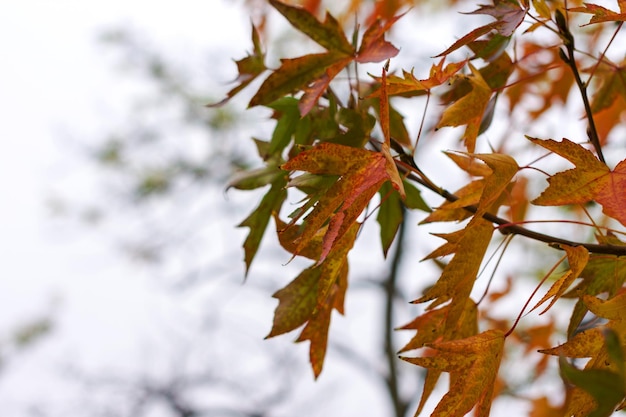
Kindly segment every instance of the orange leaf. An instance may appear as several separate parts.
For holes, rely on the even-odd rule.
[[[318,264],[322,262],[334,248],[336,244],[356,220],[370,200],[386,180],[395,181],[390,172],[394,169],[390,167],[390,157],[380,152],[376,152],[329,143],[322,143],[312,148],[302,152],[280,167],[285,170],[296,171],[304,171],[319,175],[339,175],[339,178],[317,202],[312,212],[304,218],[304,230],[297,241],[297,245],[294,255],[299,254],[325,223],[329,221],[327,230],[324,234],[322,248]],[[293,227],[297,218],[288,226]]]
[[[458,326],[466,300],[469,296],[494,230],[490,222],[482,218],[482,214],[495,206],[517,171],[518,167],[514,160],[509,156],[497,154],[473,155],[484,161],[492,171],[492,174],[485,179],[485,185],[479,201],[476,213],[465,229],[462,236],[456,245],[456,255],[446,266],[441,276],[434,286],[430,287],[423,296],[415,302],[423,302],[438,299],[429,307],[433,307],[451,299],[453,300],[446,322],[446,334],[451,334]]]
[[[503,353],[504,341],[504,334],[498,330],[490,330],[464,339],[432,343],[430,347],[435,351],[434,356],[429,357],[409,358],[401,358],[418,366],[450,373],[451,385],[448,393],[446,393],[436,407],[430,417],[463,417],[476,406],[475,417],[488,417],[490,409],[494,386]]]
[[[443,112],[441,119],[437,125],[437,129],[447,126],[456,126],[467,125],[463,138],[468,151],[470,153],[474,152],[476,140],[482,119],[492,94],[492,91],[479,72],[474,67],[470,65],[472,75],[467,78],[473,88],[469,93],[462,97]]]
[[[577,7],[569,9],[570,11],[591,14],[593,15],[587,25],[612,21],[626,21],[626,2],[623,0],[618,0],[621,13],[617,13],[599,5],[588,3],[584,3],[584,7]]]
[[[375,21],[365,32],[361,41],[361,45],[356,55],[355,60],[360,63],[380,62],[398,55],[399,50],[389,42],[384,39],[384,35],[398,19],[404,15],[400,15],[383,23],[379,20]]]
[[[603,206],[603,212],[607,215],[626,225],[626,207],[624,203],[626,199],[626,160],[621,161],[612,171],[603,163],[596,158],[591,152],[579,145],[566,139],[559,142],[552,140],[543,140],[528,138],[533,142],[560,155],[574,164],[576,168],[555,174],[548,179],[549,187],[532,203],[545,206],[572,204],[583,204],[594,200]]]
[[[403,71],[403,78],[392,74],[387,76],[387,83],[386,81],[388,95],[402,95],[409,96],[412,94],[425,92],[448,81],[460,70],[467,64],[467,60],[455,63],[451,63],[442,68],[446,58],[444,56],[437,65],[433,64],[430,71],[429,79],[419,80],[414,76],[412,72]],[[380,89],[373,93],[368,97],[376,97],[380,95]],[[378,81],[381,79],[373,77]]]

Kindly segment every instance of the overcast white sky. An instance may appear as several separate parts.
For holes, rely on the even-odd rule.
[[[60,190],[65,196],[89,191],[89,169],[70,137],[91,138],[107,127],[106,115],[115,113],[116,103],[124,103],[124,92],[116,90],[117,76],[96,39],[102,30],[124,25],[146,34],[159,45],[176,52],[192,54],[227,44],[240,56],[247,47],[249,18],[240,14],[230,1],[211,0],[206,2],[111,1],[100,3],[76,1],[39,1],[3,2],[0,6],[0,132],[2,146],[0,164],[0,353],[4,350],[2,342],[19,323],[50,313],[59,326],[52,338],[55,342],[22,354],[18,360],[9,363],[0,376],[0,408],[2,414],[16,412],[21,402],[43,397],[39,388],[49,391],[55,367],[69,354],[87,362],[100,357],[104,363],[138,348],[136,335],[158,316],[178,308],[150,284],[149,278],[120,259],[111,241],[74,222],[54,220],[45,203]]]

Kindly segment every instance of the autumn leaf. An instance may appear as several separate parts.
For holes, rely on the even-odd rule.
[[[569,9],[569,11],[589,14],[593,15],[590,20],[586,25],[614,21],[626,21],[626,2],[623,0],[617,0],[620,8],[620,13],[615,12],[602,6],[590,3],[584,3],[584,7],[577,7]]]
[[[331,51],[330,52],[306,55],[297,58],[289,59],[281,59],[281,66],[270,75],[264,82],[250,101],[249,106],[266,105],[284,96],[305,88],[311,83],[327,74],[327,68],[334,68],[336,71],[336,66],[343,62],[346,66],[350,60],[342,52]]]
[[[451,385],[449,391],[445,394],[432,413],[430,417],[463,417],[476,406],[475,417],[487,417],[491,406],[493,390],[503,353],[504,335],[500,330],[489,330],[477,335],[458,340],[435,342],[428,346],[434,350],[434,356],[413,358],[401,357],[406,361],[422,367],[450,373]]]
[[[548,179],[549,186],[539,197],[533,200],[533,204],[549,206],[571,204],[583,204],[591,201],[595,201],[602,205],[605,214],[626,225],[626,207],[624,203],[626,196],[626,160],[622,161],[612,170],[596,158],[592,153],[581,146],[566,139],[559,142],[552,140],[541,140],[528,137],[532,142],[556,153],[573,163],[577,168],[555,174]]]
[[[578,416],[588,415],[609,416],[617,404],[626,398],[626,388],[624,384],[624,361],[623,352],[626,342],[623,335],[626,334],[626,292],[622,292],[606,301],[586,294],[583,299],[589,310],[597,316],[609,320],[606,324],[577,333],[566,343],[550,349],[539,350],[543,353],[574,358],[592,358],[585,364],[584,371],[568,368],[564,377],[577,385],[568,398],[566,414]],[[616,381],[616,377],[619,382],[618,386],[612,385],[617,391],[604,391],[604,397],[594,388],[601,379]],[[605,413],[588,414],[597,409],[607,411]],[[611,334],[618,335],[617,340],[610,339]],[[621,352],[614,352],[618,348]]]
[[[437,56],[443,56],[447,55],[463,46],[465,46],[476,40],[482,36],[495,30],[496,32],[504,37],[510,37],[518,26],[522,23],[528,11],[528,6],[522,8],[518,2],[514,0],[494,0],[494,6],[482,5],[479,9],[465,14],[485,14],[494,17],[496,21],[477,28],[473,30],[454,43],[453,45]]]
[[[535,306],[533,310],[539,307],[552,297],[552,300],[549,304],[540,314],[544,313],[553,306],[553,305],[565,292],[573,282],[580,274],[586,265],[589,258],[589,252],[582,246],[573,247],[562,245],[562,247],[566,252],[569,265],[569,270],[560,277],[552,286],[545,295]]]
[[[360,63],[381,62],[390,58],[394,57],[398,54],[399,50],[389,42],[384,39],[384,35],[391,27],[395,22],[403,16],[403,14],[386,21],[377,20],[368,27],[363,36],[359,50],[357,52],[355,60]]]
[[[417,331],[416,335],[398,352],[400,353],[421,348],[434,342],[442,340],[444,336],[444,327],[450,307],[449,304],[438,309],[430,310],[419,316],[409,323],[399,328],[402,330],[413,330]],[[460,324],[454,333],[448,336],[451,339],[463,339],[478,334],[478,328],[477,306],[475,302],[468,298],[466,302],[464,311],[460,319]],[[441,370],[435,369],[428,369],[424,382],[424,387],[418,408],[415,414],[419,414],[431,395],[442,372]]]
[[[413,73],[413,71],[409,72],[403,70],[403,76],[401,77],[392,74],[388,75],[386,84],[387,88],[387,92],[388,96],[399,95],[410,97],[416,93],[422,93],[447,82],[459,71],[467,64],[467,60],[449,64],[444,67],[445,57],[440,60],[438,64],[434,64],[431,68],[429,78],[421,80],[417,79]],[[380,96],[380,88],[368,96],[369,97],[376,97]],[[381,78],[374,77],[377,81],[381,82]]]
[[[370,200],[386,180],[395,181],[390,174],[394,170],[387,165],[393,162],[380,152],[376,152],[329,143],[322,143],[312,148],[302,152],[284,164],[281,168],[290,171],[303,171],[319,175],[336,175],[340,176],[336,183],[318,200],[312,212],[304,218],[304,231],[298,239],[297,247],[293,254],[298,254],[307,244],[324,224],[329,220],[329,226],[324,236],[323,247],[318,261],[320,264],[333,249],[337,241],[345,234],[361,213]],[[294,222],[288,227],[293,227]]]
[[[466,227],[456,246],[455,256],[445,267],[439,280],[431,287],[416,302],[423,302],[437,299],[431,304],[430,308],[452,299],[452,304],[445,326],[448,335],[458,327],[458,321],[461,316],[465,303],[471,292],[483,258],[488,247],[494,230],[493,225],[482,217],[483,213],[498,205],[499,200],[517,171],[518,167],[514,160],[508,156],[497,154],[479,154],[473,156],[487,163],[492,172],[485,180],[485,186],[480,198],[476,212],[474,216]]]
[[[583,295],[597,295],[603,293],[607,293],[611,298],[616,294],[626,281],[626,259],[615,255],[591,254],[588,262],[584,269],[580,274],[581,282],[575,287],[567,293],[563,295],[563,298],[579,298],[571,315],[567,335],[572,336],[582,321],[588,310],[586,305],[580,297]],[[610,244],[623,245],[623,243],[614,241]]]
[[[497,21],[496,29],[499,34],[505,37],[508,37],[512,35],[517,27],[522,23],[528,11],[528,6],[521,7],[517,0],[494,0],[494,6],[482,5],[476,10],[466,14],[484,14],[494,17]]]
[[[277,0],[270,0],[271,5],[279,11],[297,29],[328,50],[326,53],[311,54],[291,59],[281,59],[281,66],[268,77],[251,100],[248,106],[266,105],[288,94],[303,91],[299,106],[301,116],[308,114],[328,87],[331,81],[348,65],[354,60],[363,63],[382,61],[396,55],[400,51],[384,39],[384,34],[401,16],[392,19],[383,23],[377,20],[365,31],[358,52],[348,41],[338,21],[327,12],[325,21],[321,22],[307,10],[301,7],[288,5]]]
[[[229,91],[224,99],[217,103],[208,105],[207,107],[218,107],[224,104],[247,86],[266,70],[266,67],[264,63],[265,55],[262,50],[258,31],[256,27],[252,24],[252,32],[253,52],[240,60],[236,61],[238,72],[239,75],[235,81],[239,84]]]
[[[272,329],[266,338],[277,336],[294,330],[301,326],[305,325],[297,341],[310,340],[310,360],[316,379],[322,371],[327,346],[328,332],[332,310],[336,309],[342,315],[345,293],[347,289],[348,265],[347,256],[354,243],[359,228],[358,224],[354,224],[350,230],[337,242],[335,250],[319,265],[315,264],[304,270],[288,285],[275,293],[273,297],[278,299],[279,303],[275,311]],[[292,254],[297,249],[294,243],[302,231],[295,228],[286,228],[286,224],[275,215],[278,230],[283,230],[278,234],[281,245]],[[322,249],[323,230],[320,230],[308,243],[306,247],[301,250],[300,254],[311,259],[317,259]]]
[[[296,6],[291,6],[277,0],[269,0],[269,3],[278,11],[297,29],[328,50],[340,52],[346,55],[354,55],[354,48],[347,39],[338,21],[331,15],[327,11],[325,21],[321,22],[309,11],[304,8]]]
[[[447,108],[443,113],[439,122],[436,127],[437,129],[447,126],[456,126],[467,125],[463,138],[466,146],[469,153],[473,154],[482,119],[492,94],[492,91],[481,75],[474,67],[470,65],[472,75],[467,77],[472,87],[471,91]]]

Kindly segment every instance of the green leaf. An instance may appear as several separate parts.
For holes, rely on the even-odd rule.
[[[412,209],[421,210],[427,212],[431,212],[431,209],[422,198],[421,193],[413,184],[407,181],[403,181],[406,197],[404,201],[404,204],[407,208]]]
[[[402,205],[402,201],[399,195],[393,188],[389,182],[384,184],[379,191],[381,198],[381,203],[378,211],[377,220],[380,226],[380,235],[383,252],[386,258],[389,249],[394,240],[400,225],[403,220]]]
[[[561,356],[559,362],[562,377],[567,381],[589,393],[595,401],[597,406],[588,416],[591,417],[609,417],[614,412],[615,408],[624,398],[624,380],[617,374],[608,370],[594,369],[590,369],[580,370],[571,365]]]
[[[300,113],[298,107],[298,100],[291,97],[282,97],[268,106],[276,111],[274,117],[278,119],[272,135],[268,151],[269,155],[280,154],[283,150],[290,142],[295,132],[300,120]]]
[[[281,206],[287,195],[285,188],[287,183],[286,176],[280,176],[275,180],[267,194],[263,198],[258,207],[242,222],[237,227],[249,227],[250,231],[243,245],[245,254],[244,258],[246,265],[246,276],[249,271],[250,266],[258,250],[262,238],[264,234],[270,218],[274,211],[279,211]]]

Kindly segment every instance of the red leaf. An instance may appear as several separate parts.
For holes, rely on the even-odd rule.
[[[322,251],[318,263],[322,262],[335,247],[340,239],[356,221],[358,217],[374,195],[386,180],[394,180],[390,174],[389,160],[385,154],[331,143],[322,143],[309,150],[302,152],[283,165],[282,169],[293,171],[304,171],[319,175],[339,175],[340,177],[317,202],[312,212],[304,218],[304,229],[297,241],[297,246],[294,255],[299,253],[318,232],[328,220],[328,230],[324,234]],[[298,218],[292,221],[289,227],[293,227]]]
[[[552,140],[543,140],[528,138],[533,142],[560,155],[574,164],[576,168],[555,174],[548,179],[549,186],[533,203],[539,205],[548,205],[583,204],[593,200],[597,202],[603,206],[603,212],[607,215],[626,225],[626,178],[626,160],[621,161],[613,170],[597,159],[590,151],[575,143],[565,139],[560,142]]]
[[[523,8],[514,0],[494,0],[494,5],[492,6],[483,5],[478,9],[466,14],[484,14],[489,15],[497,19],[496,26],[496,30],[503,36],[507,37],[511,36],[517,27],[521,24],[525,17],[528,10],[528,7]]]
[[[355,60],[361,63],[376,62],[380,62],[395,56],[398,54],[399,50],[389,42],[384,40],[384,35],[398,19],[404,15],[400,15],[384,23],[384,24],[379,20],[373,23],[365,32],[361,41],[361,45],[359,49]]]

